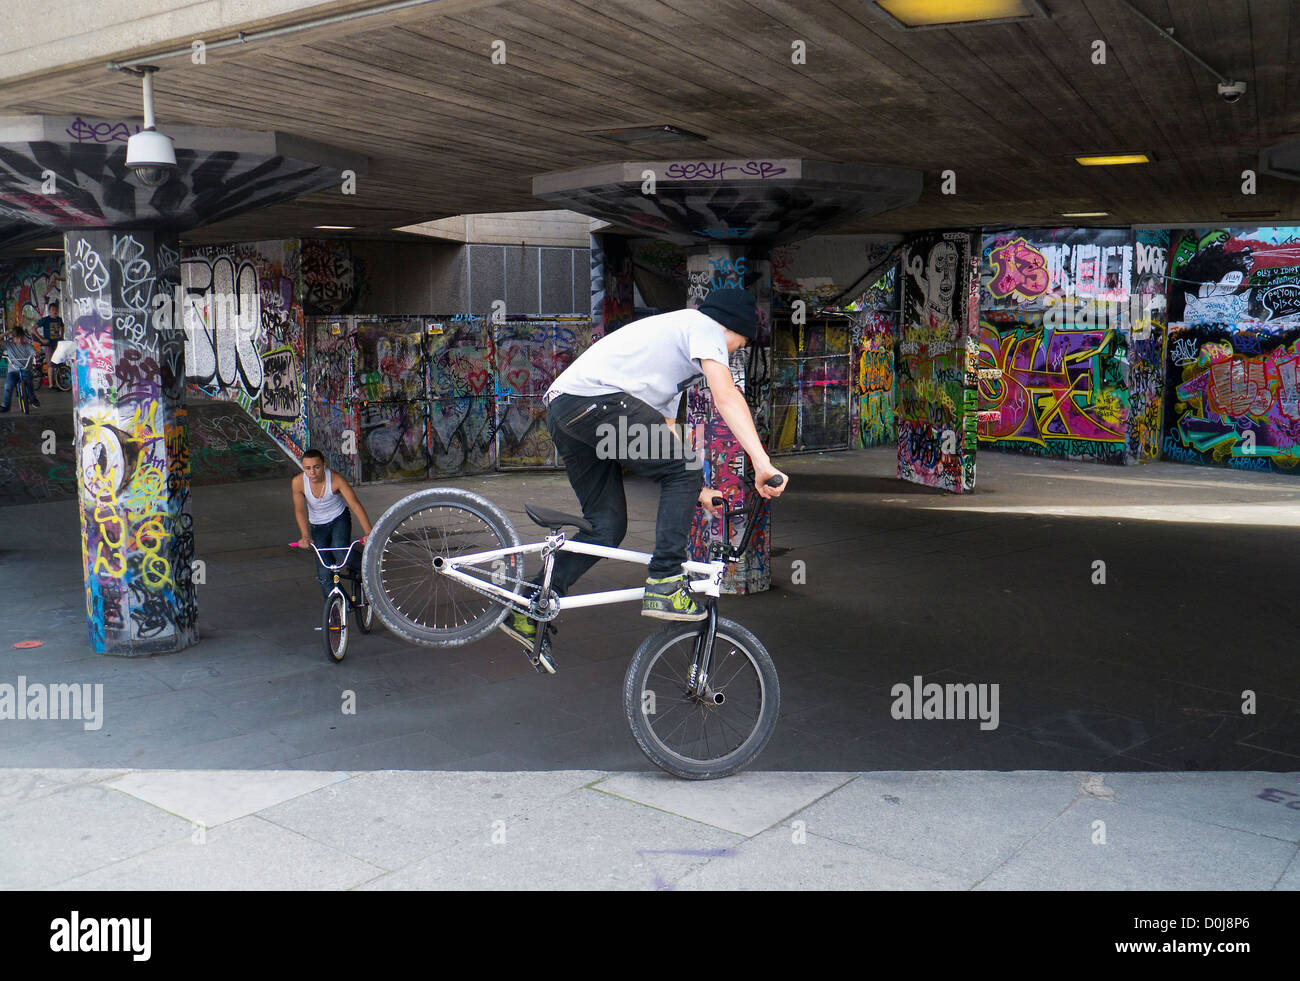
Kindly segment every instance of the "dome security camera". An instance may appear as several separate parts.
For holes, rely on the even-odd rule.
[[[131,136],[128,141],[126,162],[142,185],[149,187],[159,187],[168,182],[177,165],[172,139],[149,127]]]
[[[128,139],[126,165],[133,170],[138,180],[146,187],[159,187],[166,184],[177,167],[175,152],[172,139],[156,131],[155,124],[153,92],[153,75],[157,70],[156,66],[144,65],[137,69],[142,79],[144,119],[144,128]]]
[[[1240,100],[1247,90],[1247,86],[1245,82],[1239,81],[1226,81],[1218,83],[1217,90],[1219,95],[1226,103],[1231,104],[1235,103]]]

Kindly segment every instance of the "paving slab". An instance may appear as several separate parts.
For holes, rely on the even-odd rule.
[[[620,774],[603,779],[592,785],[595,790],[748,837],[756,835],[856,778],[855,773],[792,773],[744,772],[722,780],[704,781],[686,781],[660,772]]]
[[[189,891],[256,890],[294,891],[347,889],[376,877],[383,872],[349,855],[255,817],[245,817],[219,827],[192,833],[183,839],[57,884],[60,890],[185,890]]]
[[[191,827],[188,822],[101,784],[68,786],[57,792],[26,801],[0,800],[0,842],[7,843],[0,850],[0,889],[30,889],[51,885],[94,870],[189,835]]]
[[[961,878],[969,885],[991,873],[1066,810],[1080,792],[1078,775],[1062,773],[1022,772],[973,774],[966,771],[867,773],[795,815],[808,831],[919,867]]]
[[[801,892],[815,890],[968,890],[974,881],[954,875],[948,875],[814,834],[808,834],[797,842],[791,827],[776,828],[743,842],[672,880],[669,887],[675,890],[773,890]]]
[[[542,773],[378,771],[356,775],[348,780],[293,799],[260,812],[262,818],[388,870],[399,869],[433,853],[491,831],[493,820],[511,821],[520,814],[529,813],[606,775],[598,771],[573,771]]]
[[[106,785],[199,825],[211,828],[345,779],[347,774],[332,772],[303,771],[213,770],[209,771],[138,771],[110,780]]]
[[[1142,810],[1088,796],[1077,801],[976,887],[980,889],[1015,890],[1268,890],[1280,879],[1294,855],[1295,844],[1274,838],[1220,827],[1164,813]],[[1104,829],[1105,843],[1098,836]]]
[[[1262,772],[1164,773],[1136,774],[1114,773],[1106,775],[1106,783],[1115,789],[1115,801],[1134,809],[1176,816],[1228,828],[1300,843],[1300,774],[1300,770],[1287,774]]]
[[[484,827],[455,844],[413,864],[364,885],[362,889],[545,890],[638,890],[662,888],[669,880],[744,840],[740,836],[585,788],[570,793],[497,826]]]

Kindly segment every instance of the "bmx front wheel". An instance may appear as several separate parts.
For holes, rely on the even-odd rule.
[[[490,501],[469,491],[449,488],[436,488],[408,495],[384,512],[368,537],[363,558],[363,583],[368,599],[381,621],[395,634],[413,643],[436,648],[460,646],[485,637],[503,621],[507,605],[439,571],[445,560],[519,546],[519,537],[506,515]],[[457,570],[479,583],[517,591],[524,572],[523,555],[515,553],[462,565]]]
[[[773,735],[779,711],[780,693],[776,670],[769,653],[753,634],[735,622],[719,617],[705,694],[701,698],[691,694],[691,670],[696,642],[703,626],[698,623],[672,623],[644,640],[634,655],[624,678],[624,709],[634,736],[645,755],[660,768],[684,779],[715,779],[736,773],[755,759]]]
[[[325,604],[322,627],[324,644],[327,655],[332,662],[339,663],[344,659],[348,645],[348,616],[346,597],[336,592],[330,595]]]

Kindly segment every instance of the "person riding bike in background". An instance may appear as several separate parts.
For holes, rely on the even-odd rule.
[[[9,412],[13,392],[20,383],[23,387],[23,394],[31,406],[37,407],[41,404],[34,396],[32,387],[31,366],[40,352],[39,343],[26,335],[24,328],[20,325],[15,325],[3,346],[4,352],[8,365],[7,377],[0,412]]]
[[[352,542],[350,513],[354,510],[363,529],[362,544],[371,533],[372,525],[366,512],[346,479],[326,466],[324,455],[319,449],[308,449],[302,456],[303,473],[291,479],[291,491],[296,519],[300,532],[299,546],[305,548],[313,543],[318,549],[333,548],[346,549]],[[317,576],[324,597],[328,598],[332,585],[332,574],[317,557]],[[347,565],[360,579],[361,549],[354,549]],[[343,556],[343,551],[328,554]]]
[[[65,338],[65,325],[59,314],[59,301],[53,301],[48,304],[47,314],[36,322],[34,332],[36,339],[41,346],[46,349],[45,362],[49,376],[47,380],[53,388],[53,375],[54,367],[52,359],[57,343]]]
[[[700,461],[689,454],[674,433],[675,453],[656,455],[637,448],[663,446],[658,437],[666,426],[673,430],[685,387],[702,373],[719,412],[753,463],[759,495],[777,498],[788,486],[788,476],[778,488],[767,487],[765,481],[778,474],[760,441],[743,394],[736,388],[728,365],[729,355],[753,340],[758,332],[754,297],[745,289],[721,289],[712,291],[701,306],[652,316],[625,326],[595,342],[553,381],[544,398],[547,424],[585,518],[596,532],[576,534],[571,540],[618,547],[627,533],[627,509],[621,466],[660,484],[655,548],[645,587],[642,615],[669,620],[701,620],[708,615],[690,592],[683,569],[696,501],[714,515],[717,490],[703,486]],[[561,596],[599,559],[563,550],[555,555],[551,587]],[[539,621],[514,612],[499,628],[531,650]],[[622,446],[609,438],[612,431],[630,434],[649,433],[639,444],[635,435]],[[541,586],[541,573],[532,582]]]

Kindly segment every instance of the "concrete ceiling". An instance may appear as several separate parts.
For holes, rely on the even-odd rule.
[[[1242,170],[1258,167],[1262,149],[1300,136],[1300,7],[1286,0],[1134,0],[1137,6],[1220,72],[1248,83],[1247,95],[1231,106],[1217,96],[1215,78],[1138,18],[1123,0],[1047,0],[1050,17],[1021,23],[919,31],[898,31],[857,0],[465,0],[443,9],[438,3],[210,52],[204,66],[182,57],[161,61],[156,83],[158,123],[276,130],[370,158],[353,196],[329,190],[207,226],[188,235],[194,242],[298,236],[321,224],[357,225],[362,236],[461,213],[537,210],[554,207],[531,194],[534,175],[637,159],[795,158],[920,169],[926,184],[917,204],[850,223],[837,232],[893,232],[940,226],[1068,223],[1061,211],[1108,211],[1101,224],[1204,222],[1248,224],[1300,222],[1300,182],[1261,174],[1256,196],[1242,195]],[[0,88],[0,114],[40,113],[131,120],[139,116],[139,81],[104,68],[108,60],[149,55],[142,51],[104,51],[104,62],[33,75]],[[708,142],[621,144],[589,135],[590,131],[664,123],[704,135]],[[1120,168],[1080,168],[1073,154],[1146,151],[1154,163]],[[955,170],[956,194],[942,194],[940,172]],[[795,40],[806,42],[807,64],[790,63]],[[493,41],[505,41],[506,64],[491,62]],[[1097,40],[1106,41],[1106,64],[1092,63]],[[1271,212],[1277,218],[1235,219],[1231,215]]]

